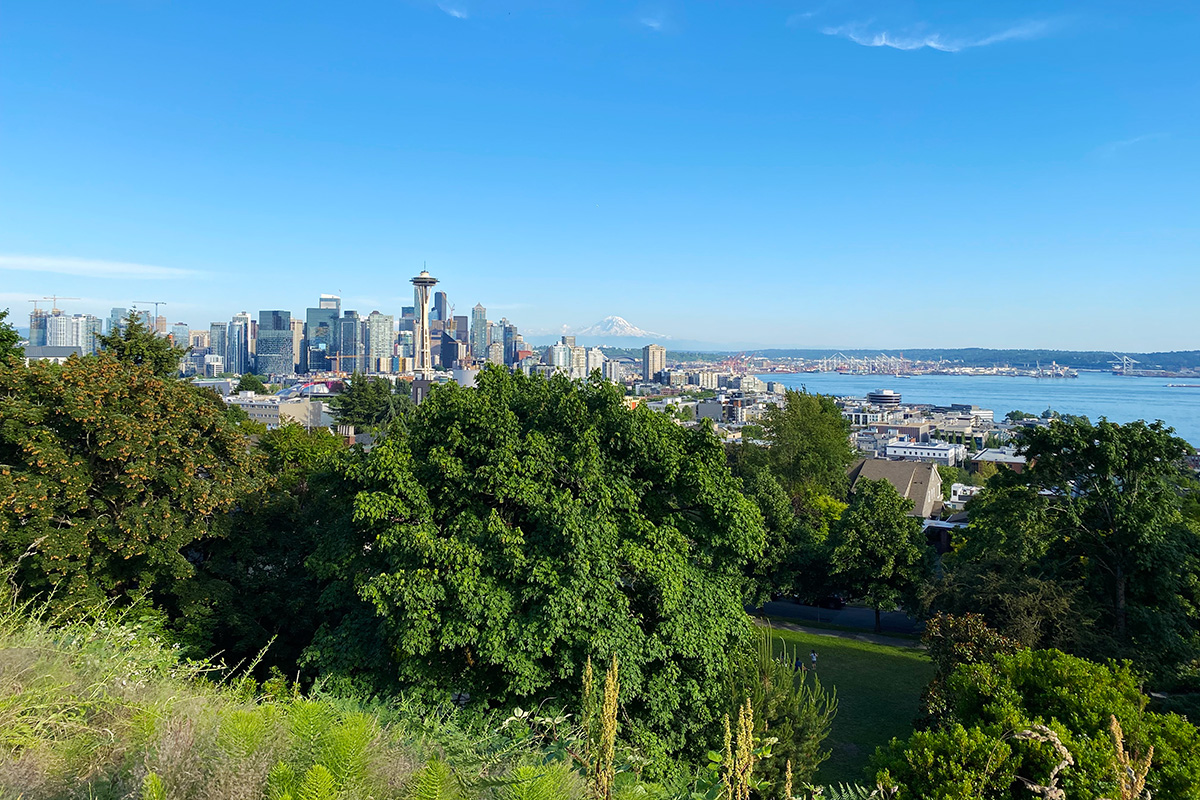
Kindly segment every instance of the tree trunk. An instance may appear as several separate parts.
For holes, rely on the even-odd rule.
[[[882,632],[881,621],[881,613],[879,607],[875,607],[874,612],[875,616],[874,631],[877,635]]]
[[[1126,634],[1127,611],[1126,606],[1126,587],[1127,579],[1121,566],[1117,566],[1115,573],[1116,589],[1115,607],[1116,627],[1118,636],[1123,640]]]

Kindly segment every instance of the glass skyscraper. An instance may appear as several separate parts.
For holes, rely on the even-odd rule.
[[[260,375],[281,375],[292,374],[294,370],[293,338],[290,312],[283,310],[260,310],[256,349],[255,372]]]

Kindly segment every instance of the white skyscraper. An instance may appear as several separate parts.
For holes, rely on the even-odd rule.
[[[433,372],[429,323],[430,319],[430,289],[439,282],[423,269],[419,275],[411,279],[414,286],[414,304],[415,308],[414,331],[414,373],[421,378],[429,378]]]

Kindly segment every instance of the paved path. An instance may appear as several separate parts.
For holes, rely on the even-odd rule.
[[[918,640],[871,633],[860,633],[809,627],[782,621],[778,619],[764,620],[760,618],[755,618],[755,623],[759,625],[769,625],[773,628],[778,628],[815,635],[849,639],[883,645],[906,648],[924,649],[924,645]]]
[[[768,601],[759,613],[774,617],[783,617],[801,624],[805,622],[814,622],[852,628],[858,628],[872,633],[874,626],[874,610],[861,607],[847,606],[838,610],[826,609],[784,601]],[[886,612],[881,615],[882,633],[919,634],[922,627],[920,622],[900,612]]]

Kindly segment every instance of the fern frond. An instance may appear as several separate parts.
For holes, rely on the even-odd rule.
[[[155,772],[150,772],[145,777],[142,783],[141,796],[141,800],[166,800],[167,795],[165,785],[159,776]]]
[[[334,777],[328,769],[318,763],[309,769],[297,794],[297,800],[336,800],[338,792]]]
[[[299,782],[294,769],[291,765],[285,762],[278,762],[269,772],[267,782],[267,794],[268,800],[291,800],[295,795],[299,787]]]
[[[407,800],[463,800],[463,794],[458,782],[447,765],[435,757],[413,776],[407,794]]]

